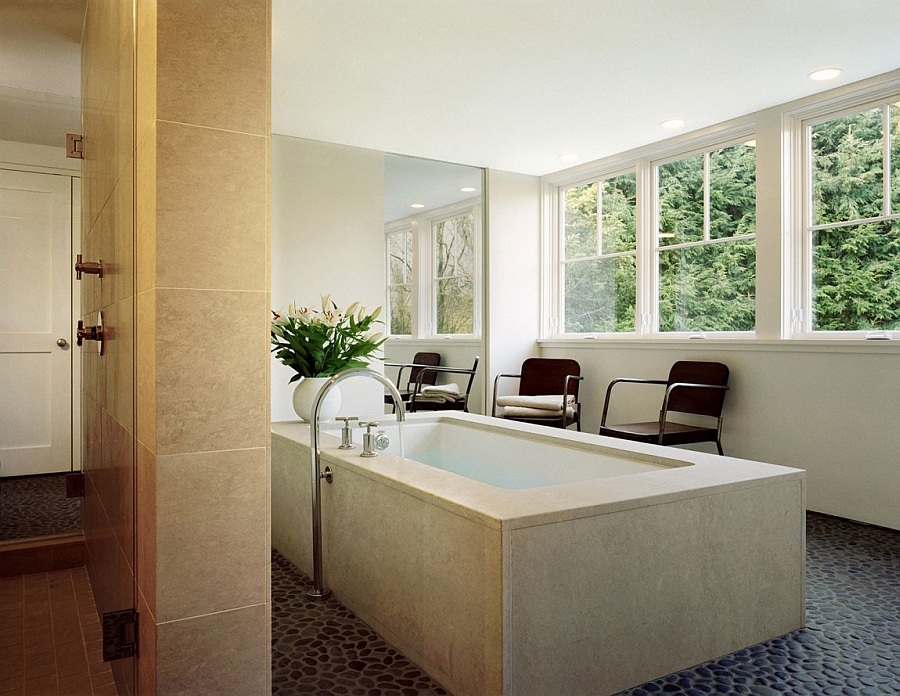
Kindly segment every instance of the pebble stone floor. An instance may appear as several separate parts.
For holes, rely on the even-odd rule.
[[[0,479],[0,540],[21,539],[81,531],[81,498],[66,498],[66,473]]]
[[[730,694],[814,696],[859,696],[900,695],[900,532],[811,513],[807,515],[807,627],[803,629],[622,692],[624,696]],[[317,603],[306,600],[304,592],[310,580],[288,561],[273,550],[272,573],[273,694],[283,696],[294,694],[374,696],[434,696],[449,694],[334,599]],[[535,696],[568,696],[559,693]]]

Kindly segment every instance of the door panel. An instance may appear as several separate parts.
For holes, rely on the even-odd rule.
[[[67,471],[72,467],[72,431],[71,268],[71,179],[65,176],[0,170],[0,336],[0,476],[12,476]],[[66,346],[57,345],[57,339],[65,339]]]

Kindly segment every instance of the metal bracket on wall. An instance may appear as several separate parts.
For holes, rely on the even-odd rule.
[[[67,133],[66,138],[66,157],[71,158],[84,159],[84,139],[83,135]]]
[[[85,478],[83,472],[73,472],[66,476],[66,498],[84,497],[84,488]]]
[[[106,662],[131,657],[137,655],[137,626],[138,616],[136,610],[134,608],[102,614],[103,648],[103,661]]]

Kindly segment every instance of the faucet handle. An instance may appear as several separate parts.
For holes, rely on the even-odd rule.
[[[366,427],[367,428],[367,432],[371,433],[371,429],[379,426],[379,423],[375,421],[370,421],[372,422],[360,422],[360,426],[362,427]]]
[[[339,417],[335,420],[343,421],[344,425],[342,426],[341,437],[341,444],[338,449],[346,450],[353,449],[351,421],[358,421],[358,417],[354,416]]]

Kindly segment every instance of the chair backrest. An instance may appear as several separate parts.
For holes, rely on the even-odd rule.
[[[440,366],[441,362],[441,354],[436,352],[417,352],[413,359],[413,363],[419,365]],[[420,372],[422,371],[422,367],[412,367],[410,371],[406,386],[407,390],[411,390],[416,383]],[[434,386],[436,381],[437,373],[429,371],[423,375],[422,382],[423,385]]]
[[[726,390],[720,389],[681,388],[673,391],[669,397],[668,410],[709,416],[720,417],[723,406]],[[727,366],[719,362],[677,361],[671,368],[668,379],[668,385],[678,382],[727,386],[730,371]]]
[[[527,358],[522,365],[519,387],[519,395],[524,396],[551,395],[563,395],[567,375],[580,376],[580,366],[577,361],[570,359],[546,358]],[[568,393],[577,399],[580,380],[570,380],[568,386]]]

